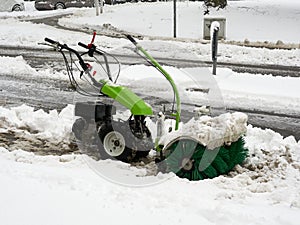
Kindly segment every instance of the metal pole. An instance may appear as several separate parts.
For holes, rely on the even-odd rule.
[[[94,2],[96,11],[96,16],[99,16],[99,0],[95,0]]]
[[[104,0],[100,0],[100,14],[104,13],[103,12]]]
[[[174,16],[173,21],[173,25],[174,27],[173,26],[174,31],[173,36],[174,34],[174,38],[176,38],[176,0],[173,0],[173,16]]]
[[[212,29],[211,27],[212,31],[211,33],[212,35],[211,39],[212,45],[212,53],[213,69],[213,75],[216,75],[217,59],[218,43],[218,38],[219,26],[220,26],[218,22],[216,23],[212,23]]]

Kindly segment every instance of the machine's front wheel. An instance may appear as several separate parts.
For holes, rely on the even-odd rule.
[[[103,141],[103,147],[105,151],[109,156],[116,157],[120,156],[125,150],[126,149],[126,145],[124,136],[120,133],[116,131],[112,131],[108,133],[107,133],[104,138]]]

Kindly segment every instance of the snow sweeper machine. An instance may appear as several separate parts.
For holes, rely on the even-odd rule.
[[[92,42],[86,45],[80,42],[77,44],[83,48],[80,52],[66,45],[45,37],[47,44],[62,54],[71,85],[83,98],[76,101],[75,106],[75,113],[76,119],[72,128],[79,149],[88,149],[90,145],[95,147],[100,160],[107,159],[119,160],[129,163],[147,158],[150,151],[155,151],[155,156],[151,156],[162,172],[174,172],[177,176],[191,180],[198,180],[215,177],[229,172],[238,164],[242,164],[247,156],[247,150],[244,146],[243,136],[246,131],[247,116],[231,113],[226,113],[216,117],[207,116],[193,119],[185,124],[181,121],[181,101],[179,91],[171,75],[130,35],[124,35],[134,46],[135,52],[160,72],[170,85],[174,95],[172,111],[162,111],[155,113],[152,107],[136,94],[128,88],[117,84],[121,66],[118,59],[113,55],[96,47],[94,43],[95,33]],[[117,117],[116,102],[130,112],[127,119]],[[114,60],[118,67],[117,79],[113,79],[109,62],[109,58]],[[174,126],[167,133],[163,133],[164,127],[164,118],[172,118]],[[152,133],[146,123],[149,118],[155,121],[156,127],[156,137],[152,137]],[[106,74],[106,79],[97,79],[97,68]],[[191,131],[191,127],[197,127]]]

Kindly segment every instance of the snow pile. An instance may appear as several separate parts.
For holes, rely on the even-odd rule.
[[[57,145],[60,143],[69,143],[69,138],[71,131],[71,127],[73,123],[74,117],[74,106],[69,105],[65,108],[59,113],[55,110],[51,110],[48,114],[41,109],[36,111],[35,112],[33,107],[22,105],[23,106],[14,107],[10,109],[0,107],[0,125],[1,133],[7,133],[9,132],[20,133],[27,138],[35,138],[49,141]]]
[[[12,57],[0,56],[1,70],[1,74],[14,74],[33,75],[37,75],[37,74],[36,70],[31,67],[24,59],[22,56],[14,57]]]
[[[270,183],[272,188],[276,188],[283,180],[294,181],[299,184],[300,160],[300,140],[298,143],[293,136],[291,136],[284,138],[279,134],[271,130],[263,130],[259,128],[254,128],[250,125],[249,125],[245,139],[246,143],[246,146],[249,150],[249,157],[245,167],[250,170],[250,177],[260,183]]]
[[[15,78],[19,78],[23,79],[23,77],[26,78],[31,78],[38,79],[42,78],[53,79],[64,80],[68,80],[68,77],[65,71],[58,71],[50,67],[51,68],[43,69],[36,69],[30,66],[26,60],[21,56],[13,57],[0,56],[1,71],[0,76],[11,76]]]
[[[179,130],[169,133],[163,136],[160,142],[163,145],[167,145],[171,141],[177,138],[184,137],[191,137],[195,139],[210,149],[215,149],[213,148],[219,147],[225,144],[229,144],[238,140],[242,135],[246,133],[247,129],[247,115],[243,113],[236,112],[234,113],[228,113],[215,117],[206,116],[202,116],[197,120],[193,118],[187,124],[182,124]]]
[[[254,195],[255,194],[264,194],[269,193],[268,198],[272,204],[286,204],[290,207],[295,207],[300,208],[300,197],[299,193],[300,179],[300,141],[297,143],[294,137],[290,136],[291,137],[284,138],[279,134],[271,130],[264,130],[248,125],[245,137],[245,142],[249,152],[249,156],[244,165],[236,167],[236,170],[231,172],[229,175],[232,179],[227,179],[227,177],[219,177],[215,179],[216,184],[221,188],[224,189],[224,193],[219,195],[218,198],[241,200]]]

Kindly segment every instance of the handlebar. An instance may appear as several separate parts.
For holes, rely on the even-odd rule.
[[[66,49],[66,50],[75,54],[79,61],[80,66],[82,67],[83,71],[88,71],[88,66],[84,61],[82,57],[83,56],[79,54],[79,52],[74,49],[70,48],[67,44],[60,44],[60,43],[49,38],[44,38],[45,41],[58,46],[60,48],[59,51],[63,53],[62,49]],[[94,85],[98,87],[103,87],[101,86],[103,85],[98,82],[89,74],[90,79],[92,80],[93,84]],[[91,50],[88,46],[82,43],[77,43],[82,47],[90,49],[89,51]],[[102,54],[101,52],[100,54]],[[95,50],[95,47],[94,48]]]
[[[78,45],[84,48],[89,49],[88,45],[85,44],[81,42],[78,42]]]
[[[128,37],[126,38],[129,40],[135,45],[137,45],[137,42],[135,40],[131,35],[128,34],[124,36]]]
[[[93,57],[94,53],[95,52],[100,55],[104,55],[101,51],[97,50],[96,46],[92,44],[87,45],[81,42],[78,42],[78,45],[84,48],[89,50],[88,53],[89,56],[92,57]]]
[[[79,53],[75,50],[69,47],[65,44],[61,44],[57,41],[55,41],[51,39],[46,37],[44,40],[47,42],[52,43],[50,44],[55,44],[59,47],[60,47],[61,51],[63,49],[65,49],[75,54],[79,61],[79,63],[84,71],[85,71],[89,68],[88,67],[84,61]]]
[[[55,44],[59,42],[57,42],[49,38],[48,38],[43,39],[47,42],[52,43],[50,44]]]

